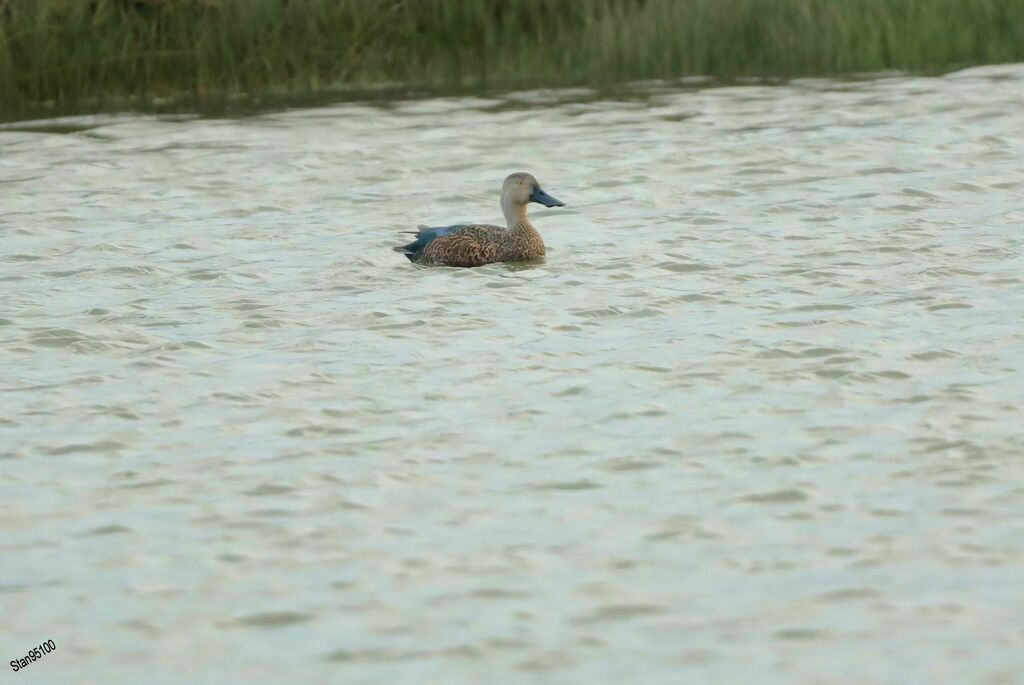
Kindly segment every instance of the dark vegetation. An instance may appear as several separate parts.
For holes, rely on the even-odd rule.
[[[599,85],[648,78],[835,75],[893,70],[933,73],[977,64],[1024,61],[1024,0],[0,0],[0,117],[10,119],[33,115],[163,106],[203,111],[227,106],[295,102],[321,97],[344,98],[369,91],[503,89],[543,86]]]

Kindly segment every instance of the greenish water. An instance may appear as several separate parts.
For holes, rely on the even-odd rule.
[[[234,0],[133,3],[125,1],[8,0],[0,3],[0,114],[7,119],[58,113],[163,107],[208,111],[285,102],[308,102],[309,97],[360,98],[353,90],[377,89],[434,90],[596,85],[651,78],[828,75],[895,70],[936,73],[978,64],[1024,61],[1024,4],[1019,0],[518,0]]]
[[[343,105],[234,119],[95,116],[0,129],[0,649],[5,661],[50,638],[58,649],[7,680],[23,684],[500,683],[754,683],[770,685],[1015,685],[1024,671],[1024,324],[1024,126],[1024,64],[967,70],[945,76],[701,89],[652,82],[623,100],[580,89]],[[549,249],[543,263],[464,270],[416,267],[391,251],[415,225],[500,220],[498,193],[505,174],[523,168],[569,206],[531,214]]]

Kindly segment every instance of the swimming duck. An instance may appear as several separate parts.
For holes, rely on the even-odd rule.
[[[497,262],[520,261],[542,257],[545,253],[544,242],[527,217],[527,203],[536,202],[548,207],[563,206],[565,204],[544,191],[536,179],[528,173],[513,173],[504,180],[501,197],[501,205],[508,227],[480,224],[463,224],[444,227],[420,227],[413,242],[392,249],[404,254],[411,262],[434,266],[472,267]]]

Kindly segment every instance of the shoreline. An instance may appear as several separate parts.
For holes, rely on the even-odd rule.
[[[724,82],[739,79],[844,78],[859,73],[895,72],[938,74],[979,65],[1024,62],[1024,4],[1016,0],[859,0],[838,5],[830,0],[734,0],[724,3],[714,0],[596,0],[582,4],[574,0],[395,0],[384,3],[374,0],[273,0],[167,1],[97,0],[90,4],[55,0],[0,0],[0,121],[127,110],[206,114],[254,111],[314,103],[574,87],[615,88],[642,80],[675,80],[703,73],[705,81]]]

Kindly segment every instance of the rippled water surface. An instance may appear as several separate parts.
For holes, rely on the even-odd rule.
[[[578,91],[337,106],[229,120],[120,117],[0,131],[0,528],[0,656],[5,663],[51,637],[58,649],[13,678],[23,683],[669,683],[1018,683],[1024,664],[1024,323],[1024,66],[970,70],[943,77],[697,89],[652,84],[625,98]],[[497,193],[505,173],[531,170],[568,208],[532,212],[549,248],[546,262],[465,270],[415,267],[390,250],[415,225],[500,220]]]

